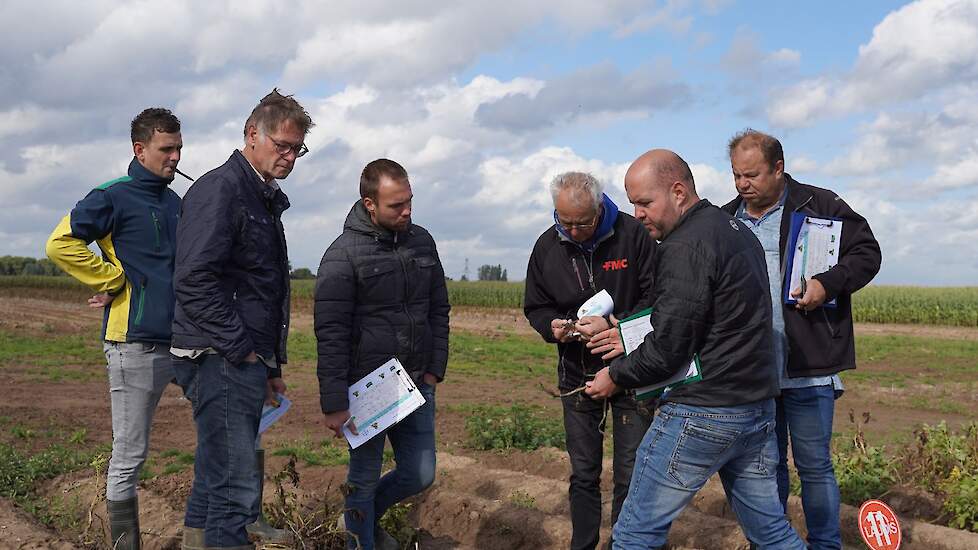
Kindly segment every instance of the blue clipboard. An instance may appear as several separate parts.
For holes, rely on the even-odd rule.
[[[810,218],[833,223],[842,223],[845,221],[840,218],[813,216],[798,212],[793,212],[790,219],[789,232],[787,244],[787,251],[784,278],[782,282],[782,293],[784,303],[793,305],[797,303],[797,299],[791,296],[791,282],[795,254],[799,249],[799,245],[798,241],[801,234],[802,227],[807,223],[814,223],[809,221]],[[828,307],[833,308],[837,307],[836,299],[823,303],[821,307]]]

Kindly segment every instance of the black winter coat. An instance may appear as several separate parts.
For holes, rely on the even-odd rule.
[[[202,176],[191,186],[184,197],[178,225],[174,280],[176,303],[174,315],[172,345],[177,348],[194,349],[214,348],[230,363],[239,364],[251,351],[282,364],[287,362],[286,343],[288,334],[290,289],[288,257],[281,215],[290,205],[284,192],[265,184],[240,152],[236,150],[224,164]],[[273,369],[269,376],[280,376],[279,369]]]
[[[881,250],[867,221],[832,191],[799,183],[785,173],[787,192],[780,230],[781,269],[782,285],[786,273],[785,252],[792,213],[799,212],[812,216],[843,219],[840,254],[838,264],[828,271],[814,276],[826,289],[826,301],[837,299],[837,307],[822,307],[807,314],[788,304],[782,303],[789,353],[787,368],[789,377],[825,376],[856,367],[853,323],[851,309],[851,295],[871,281],[879,271],[881,264]],[[742,201],[739,197],[722,207],[727,213],[735,214]]]
[[[620,319],[652,305],[653,267],[657,245],[643,225],[630,215],[619,212],[611,233],[598,243],[590,253],[584,252],[580,246],[560,234],[554,226],[545,231],[536,241],[528,263],[525,287],[524,312],[531,325],[547,342],[556,343],[551,328],[552,319],[575,319],[577,310],[588,299],[601,290],[607,290],[614,300],[616,317]],[[558,386],[561,391],[568,391],[583,385],[586,373],[592,375],[605,366],[600,356],[592,354],[582,342],[574,341],[567,343],[558,343]]]
[[[347,216],[343,233],[327,248],[319,268],[315,292],[314,323],[318,346],[317,376],[319,380],[321,406],[324,414],[348,409],[348,387],[393,357],[399,360],[415,381],[419,382],[425,373],[431,373],[440,380],[444,378],[448,359],[449,317],[450,308],[444,274],[434,240],[424,228],[413,224],[404,232],[394,233],[372,223],[362,201],[358,201]]]
[[[654,308],[651,320],[654,329],[639,348],[611,363],[610,372],[612,381],[625,388],[635,388],[663,381],[688,366],[695,353],[700,355],[703,379],[695,383],[677,387],[662,397],[663,401],[710,407],[736,406],[779,395],[778,379],[773,356],[770,295],[766,266],[761,245],[750,229],[706,200],[702,200],[683,214],[674,230],[660,243],[655,264]]]

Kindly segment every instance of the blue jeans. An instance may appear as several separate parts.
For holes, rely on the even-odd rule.
[[[376,521],[393,505],[428,488],[434,481],[436,460],[435,453],[434,421],[435,417],[435,387],[419,381],[418,386],[426,402],[411,414],[383,433],[379,434],[356,449],[351,449],[347,481],[349,493],[345,500],[345,522],[347,530],[357,536],[362,550],[373,550]],[[390,439],[394,454],[396,467],[381,478],[384,445],[386,439]],[[348,548],[357,548],[356,542],[351,536],[348,541]]]
[[[249,544],[245,526],[255,520],[252,507],[258,497],[259,483],[255,449],[261,410],[266,396],[267,368],[261,363],[232,365],[219,355],[207,354],[194,360],[173,358],[178,382],[192,404],[197,431],[197,443],[194,466],[194,479],[185,515],[185,526],[205,529],[205,546],[210,547],[231,547]]]
[[[775,470],[778,458],[774,424],[775,410],[774,399],[732,407],[700,407],[671,403],[662,405],[638,450],[629,492],[613,532],[615,550],[658,548],[666,543],[668,531],[673,521],[714,473],[719,472],[729,503],[748,539],[763,549],[805,549],[805,545],[788,523],[778,498]]]
[[[830,446],[832,433],[835,398],[835,389],[830,385],[790,389],[783,389],[781,397],[777,399],[777,436],[780,455],[777,471],[779,496],[785,510],[789,491],[789,475],[787,465],[787,449],[790,436],[791,452],[801,482],[801,495],[808,533],[807,541],[812,550],[841,549],[841,538],[839,518],[840,508],[840,494],[832,463]]]

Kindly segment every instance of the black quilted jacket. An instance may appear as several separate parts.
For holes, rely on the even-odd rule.
[[[320,265],[315,289],[314,324],[318,345],[317,373],[320,385],[321,406],[324,413],[347,410],[347,387],[395,356],[417,382],[426,373],[431,373],[440,380],[444,378],[448,357],[449,315],[450,308],[444,274],[433,238],[424,228],[413,224],[404,232],[394,233],[373,224],[362,202],[358,201],[347,216],[343,232],[327,249]]]
[[[778,377],[774,364],[771,321],[771,304],[767,270],[761,245],[750,229],[706,200],[702,200],[686,212],[675,229],[661,241],[656,258],[652,324],[654,329],[641,346],[630,354],[615,360],[610,369],[611,378],[623,388],[634,388],[663,381],[679,370],[687,367],[694,354],[700,354],[703,380],[679,387],[664,396],[662,400],[695,406],[714,407],[736,406],[779,395]]]

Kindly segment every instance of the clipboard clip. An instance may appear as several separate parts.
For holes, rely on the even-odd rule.
[[[834,223],[834,220],[821,219],[817,218],[807,217],[805,219],[805,223],[825,227],[832,227]]]

